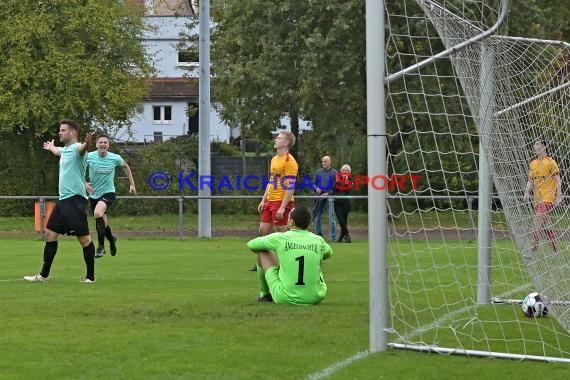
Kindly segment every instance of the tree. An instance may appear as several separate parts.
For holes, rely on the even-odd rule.
[[[232,0],[218,0],[213,3],[212,10],[211,55],[213,80],[212,86],[213,99],[221,105],[219,109],[222,119],[230,126],[241,129],[242,136],[247,135],[246,129],[261,139],[270,138],[269,132],[281,126],[280,119],[286,115],[291,116],[293,133],[298,134],[298,119],[302,112],[299,99],[299,72],[303,48],[301,28],[298,24],[307,6],[305,1],[290,1],[253,0],[244,2]],[[189,24],[187,40],[189,49],[197,49],[197,36],[191,32],[197,23],[197,19]]]
[[[5,130],[29,130],[36,134],[52,132],[60,118],[66,117],[74,119],[82,125],[94,126],[126,123],[133,114],[135,107],[147,93],[148,89],[145,79],[151,72],[141,40],[145,29],[142,7],[125,6],[114,0],[4,0],[0,9],[0,47],[3,53],[0,57],[0,129]]]
[[[365,0],[283,0],[278,2],[263,0],[213,0],[212,60],[213,92],[222,105],[222,117],[228,124],[248,129],[258,136],[262,136],[275,126],[283,114],[298,115],[312,123],[313,132],[302,137],[303,144],[309,144],[299,159],[301,173],[310,173],[318,164],[320,156],[326,153],[349,161],[356,159],[360,160],[354,167],[361,172],[366,172],[364,149],[366,138]],[[433,27],[422,18],[423,14],[416,0],[386,1],[387,11],[392,14],[409,14],[409,18],[392,18],[389,27],[392,32],[387,34],[387,66],[389,74],[414,64],[423,57],[444,49],[442,42],[430,38],[429,46],[425,41],[400,40],[400,36],[408,34],[422,35],[427,27],[434,33]],[[569,11],[559,2],[530,0],[525,2],[514,2],[509,18],[509,33],[531,37],[548,38],[558,29],[564,34],[568,31]],[[406,89],[419,93],[435,93],[454,91],[454,97],[426,99],[422,97],[411,99],[395,96],[395,104],[388,104],[388,111],[399,110],[411,100],[420,110],[445,101],[445,108],[451,114],[461,114],[466,107],[460,101],[462,92],[454,81],[436,80],[432,74],[436,71],[444,77],[454,75],[450,62],[439,62],[423,69],[424,83],[414,82],[412,76],[406,79]],[[417,126],[430,125],[423,114],[414,116],[416,120],[411,119],[405,112],[395,112],[387,125],[389,131],[388,142],[391,154],[397,156],[404,148],[404,144],[424,144],[427,150],[437,150],[441,146],[452,146],[446,141],[426,141],[418,137],[421,131],[412,132]],[[449,130],[449,119],[440,119],[432,126],[441,133]],[[431,164],[446,167],[453,165],[436,155],[427,157]],[[398,172],[407,166],[396,159],[391,164],[390,170]],[[403,81],[391,84],[393,92],[405,91]],[[445,178],[440,178],[435,186],[450,187]],[[469,124],[470,131],[475,133],[475,125]],[[528,24],[533,26],[529,36]],[[472,141],[461,141],[468,146]],[[469,186],[477,187],[474,180]],[[488,1],[490,5],[499,4]]]
[[[512,2],[512,10],[509,15],[508,34],[514,36],[521,36],[545,39],[563,40],[570,43],[570,11],[567,2],[556,0],[527,0],[527,1]]]
[[[141,38],[146,29],[142,7],[126,6],[115,0],[4,0],[0,9],[0,89],[0,160],[3,164],[0,173],[3,177],[0,193],[20,194],[57,193],[57,164],[41,147],[42,141],[56,137],[59,121],[64,118],[75,119],[81,127],[109,129],[111,125],[128,125],[128,121],[148,91],[147,78],[153,70],[147,60]]]

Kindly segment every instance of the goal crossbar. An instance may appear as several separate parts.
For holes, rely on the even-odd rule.
[[[386,76],[384,80],[384,84],[387,85],[401,78],[405,75],[418,70],[428,65],[438,59],[446,58],[455,52],[463,49],[492,35],[496,32],[506,19],[508,12],[508,0],[501,0],[501,8],[497,22],[490,28],[458,44],[444,50],[439,53],[427,58],[420,62],[393,74]],[[432,3],[430,0],[416,0],[420,3]]]

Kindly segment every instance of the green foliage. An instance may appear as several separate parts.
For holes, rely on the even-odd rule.
[[[0,48],[4,53],[0,57],[0,129],[13,130],[17,128],[31,129],[38,134],[52,132],[58,121],[65,117],[74,119],[81,125],[93,126],[125,123],[134,113],[134,108],[148,92],[145,78],[151,71],[141,40],[146,27],[139,7],[127,7],[114,0],[47,0],[40,2],[33,0],[4,0],[0,9]]]
[[[54,195],[58,193],[58,158],[42,148],[40,141],[32,135],[30,130],[23,129],[19,131],[0,131],[0,162],[4,163],[0,167],[0,195]],[[5,216],[28,215],[33,215],[33,203],[38,200],[19,200],[17,201],[4,201],[0,203],[0,214]]]
[[[211,154],[213,155],[226,156],[240,156],[241,154],[240,149],[234,145],[221,142],[212,142],[211,145]]]
[[[321,133],[328,131],[333,135],[348,129],[355,134],[365,132],[366,108],[365,43],[364,0],[348,1],[311,1],[299,24],[305,26],[302,31],[304,50],[300,56],[300,68],[298,72],[301,84],[300,88],[301,106],[305,118],[312,121],[315,129]]]
[[[558,0],[528,0],[522,1],[511,2],[512,10],[509,14],[508,34],[514,36],[521,36],[559,40],[570,42],[570,9],[567,2]]]
[[[151,72],[141,40],[146,28],[141,7],[127,7],[113,0],[4,0],[0,9],[0,80],[0,162],[5,163],[0,170],[3,180],[0,184],[0,194],[57,194],[57,158],[42,149],[42,142],[56,138],[60,119],[73,118],[81,126],[80,141],[87,129],[94,127],[108,129],[110,125],[125,125],[134,113],[135,107],[147,93],[146,79]],[[29,211],[29,202],[15,202],[10,205],[4,204],[1,212],[9,214]]]
[[[366,153],[365,32],[364,1],[317,1],[220,0],[213,2],[212,66],[215,73],[214,92],[221,105],[223,119],[236,128],[240,128],[244,137],[270,138],[268,132],[277,125],[281,115],[298,113],[302,118],[311,122],[312,131],[299,136],[297,159],[301,175],[312,175],[319,167],[320,157],[325,154],[332,155],[335,167],[345,162],[352,165],[354,173],[363,174],[367,172]],[[449,153],[463,149],[476,152],[478,148],[475,126],[461,118],[468,108],[462,101],[463,92],[451,77],[455,74],[449,62],[442,61],[422,69],[423,82],[416,81],[411,76],[390,85],[390,93],[397,94],[387,108],[388,147],[392,158],[389,164],[389,173],[408,174],[416,172],[424,177],[419,190],[452,191],[463,189],[471,191],[477,188],[475,155],[465,156],[459,160]],[[390,14],[408,14],[408,18],[393,19],[387,39],[388,73],[394,73],[444,48],[440,40],[431,39],[429,45],[419,40],[412,42],[398,37],[404,35],[423,35],[428,27],[432,36],[436,34],[421,16],[421,10],[415,0],[385,2]],[[511,1],[508,34],[551,39],[558,31],[568,38],[569,11],[562,1]],[[446,116],[428,118],[431,109],[441,109],[442,105],[446,111]],[[409,102],[418,112],[413,115],[403,112]],[[427,137],[426,130],[436,131],[437,137]],[[437,94],[446,96],[426,97],[421,94]],[[427,173],[425,167],[436,168]],[[439,79],[430,75],[437,72]],[[463,3],[453,2],[457,7]]]
[[[139,195],[172,196],[196,196],[200,187],[198,176],[198,138],[194,136],[181,136],[161,143],[150,144],[135,151],[133,159],[135,164],[131,166]],[[178,204],[175,200],[169,201],[149,200],[144,202],[118,202],[113,208],[114,215],[144,215],[178,213]],[[225,200],[212,202],[212,211],[216,213],[241,213],[255,210],[247,200]],[[152,190],[147,181],[150,175],[156,172],[162,172],[169,176],[170,182],[169,186],[163,190]],[[234,145],[217,142],[212,144],[211,151],[213,155],[239,156],[240,152]],[[231,189],[218,183],[213,183],[212,195],[257,195],[246,189]],[[117,187],[118,193],[126,195],[128,191],[128,185],[127,181],[120,181]],[[197,213],[197,201],[186,201],[184,209]],[[187,177],[193,188],[187,184],[179,178],[180,173]],[[232,185],[237,184],[236,178],[232,176],[227,176]],[[261,189],[259,195],[260,199],[262,195]],[[221,178],[216,177],[218,182]]]

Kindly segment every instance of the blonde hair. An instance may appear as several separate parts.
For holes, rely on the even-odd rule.
[[[340,171],[343,172],[347,172],[351,173],[351,168],[348,164],[344,164],[344,166],[343,164]]]
[[[284,130],[279,133],[282,134],[288,143],[288,147],[289,149],[293,147],[295,143],[296,139],[294,134],[293,133],[289,131]]]

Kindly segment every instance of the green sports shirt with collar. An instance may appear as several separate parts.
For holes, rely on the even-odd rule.
[[[321,290],[321,285],[324,281],[321,268],[321,262],[333,256],[333,251],[330,246],[322,237],[305,230],[294,229],[283,233],[279,232],[253,239],[246,244],[253,251],[269,250],[275,253],[279,262],[279,277],[288,295],[294,299],[313,299]]]
[[[74,143],[70,145],[60,148],[59,173],[59,199],[62,200],[77,195],[87,199],[84,177],[85,179],[86,161],[86,154],[82,155],[79,154],[80,143]]]

